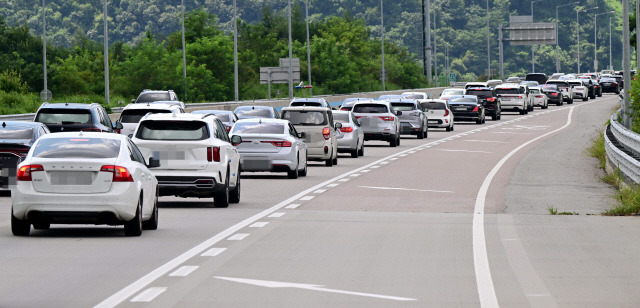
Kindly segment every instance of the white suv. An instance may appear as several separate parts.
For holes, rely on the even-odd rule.
[[[501,101],[502,111],[514,111],[518,112],[523,115],[529,112],[529,100],[527,95],[523,93],[524,89],[519,84],[511,83],[505,83],[495,87],[495,91]]]
[[[133,134],[141,119],[148,113],[184,113],[184,109],[177,104],[157,103],[149,103],[145,104],[130,104],[124,107],[118,120],[122,125],[122,129],[119,130],[119,133],[127,136]]]
[[[173,195],[181,197],[214,197],[214,207],[228,207],[229,203],[238,203],[240,199],[240,182],[239,155],[235,146],[243,141],[238,135],[230,139],[223,124],[212,115],[182,114],[149,114],[142,118],[131,140],[139,147],[145,159],[154,158],[160,160],[160,166],[152,171],[158,180],[159,196]]]

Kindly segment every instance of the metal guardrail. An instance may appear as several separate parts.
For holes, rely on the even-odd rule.
[[[27,114],[23,114],[5,115],[0,115],[0,121],[31,121],[35,118],[35,113],[31,113]]]
[[[605,143],[605,148],[609,162],[613,166],[619,168],[623,175],[630,179],[637,184],[640,183],[640,134],[635,133],[621,125],[618,121],[618,112],[611,117],[610,125],[606,129],[604,133]]]

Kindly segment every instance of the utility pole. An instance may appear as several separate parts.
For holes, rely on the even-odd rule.
[[[427,43],[426,50],[426,70],[427,76],[429,81],[432,81],[432,54],[431,39],[431,35],[430,8],[430,0],[427,0],[426,7],[426,25],[428,25],[426,28],[426,45]]]
[[[181,3],[181,19],[182,42],[182,47],[183,69],[183,82],[184,84],[183,89],[184,101],[187,101],[187,85],[186,64],[186,48],[185,37],[184,16],[185,8],[184,4],[184,0],[182,0]]]
[[[499,39],[498,37],[499,43],[499,56],[500,74],[500,78],[504,80],[504,65],[503,58],[504,54],[503,53],[503,25],[501,22],[498,29],[499,31]]]
[[[487,0],[486,3],[486,7],[487,15],[486,13],[487,29],[487,60],[488,68],[487,75],[487,79],[488,81],[491,77],[491,71],[490,52],[490,34],[489,21],[490,17],[489,12],[489,0]]]
[[[309,20],[309,13],[308,8],[309,0],[305,1],[305,14],[307,41],[307,53],[308,75],[308,83],[311,87],[312,84],[311,77],[311,64],[310,45],[310,41]],[[312,88],[309,88],[309,96],[312,96]]]
[[[623,15],[622,13],[623,27],[622,31],[623,33],[623,66],[624,74],[623,72],[624,88],[624,97],[622,102],[623,114],[623,124],[626,128],[630,128],[631,122],[629,116],[629,106],[630,76],[630,48],[629,25],[629,4],[627,0],[622,1],[623,5]]]
[[[291,6],[291,0],[288,0],[288,19],[289,41],[289,93],[289,98],[292,99],[293,97],[293,80],[292,61],[292,40],[291,19],[292,15]]]
[[[609,49],[610,53],[609,62],[609,69],[612,70],[613,70],[612,59],[612,31],[611,33],[612,27],[612,23],[611,21],[612,17],[610,17],[609,20]]]
[[[532,64],[532,73],[535,73],[535,51],[534,49],[535,45],[533,45],[531,46]],[[533,5],[534,3],[544,1],[542,0],[537,0],[535,1],[531,1],[531,13],[532,23],[533,21],[534,11],[534,7]]]
[[[439,85],[438,64],[437,43],[437,24],[436,11],[435,8],[433,13],[434,23],[434,46],[433,44],[434,50],[434,63],[435,79],[436,87],[440,86]]]
[[[239,100],[239,87],[238,82],[239,78],[238,67],[238,44],[237,39],[238,35],[237,26],[237,11],[236,0],[233,0],[233,12],[234,16],[233,20],[234,26],[233,24],[234,30],[234,94],[234,98],[237,103]]]
[[[381,74],[382,78],[382,87],[383,91],[386,91],[385,81],[386,77],[384,55],[384,44],[385,36],[384,21],[383,16],[384,18],[383,9],[383,0],[380,0],[381,23],[381,47],[382,51],[381,55],[382,61],[382,70]]]
[[[44,87],[43,91],[46,99],[46,93],[48,93],[47,76],[47,70],[46,49],[46,28],[45,7],[45,0],[42,0],[42,10],[43,32],[43,61]]]
[[[104,70],[105,92],[105,105],[109,105],[110,101],[109,100],[109,76],[108,43],[108,29],[107,8],[107,4],[108,0],[104,0],[103,14],[104,28]]]
[[[422,52],[423,72],[423,76],[427,76],[427,62],[426,57],[427,59],[426,52],[426,27],[425,4],[425,0],[421,0],[422,18]]]

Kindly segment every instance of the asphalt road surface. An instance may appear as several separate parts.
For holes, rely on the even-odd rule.
[[[395,149],[382,142],[367,142],[364,158],[340,157],[338,166],[329,167],[313,162],[308,177],[291,180],[284,174],[244,173],[242,180],[242,202],[225,209],[210,208],[212,200],[161,198],[159,230],[143,232],[140,238],[124,238],[122,227],[53,225],[49,231],[33,231],[29,237],[12,237],[10,230],[10,197],[6,193],[0,199],[0,307],[459,307],[638,307],[640,303],[640,270],[638,266],[640,226],[636,217],[606,217],[597,215],[613,205],[612,190],[598,179],[602,176],[596,161],[584,152],[618,104],[617,96],[607,95],[598,99],[536,111],[525,116],[506,112],[500,121],[488,121],[484,125],[457,123],[454,132],[432,129],[423,141],[407,135]],[[568,216],[549,216],[548,207],[579,214]]]

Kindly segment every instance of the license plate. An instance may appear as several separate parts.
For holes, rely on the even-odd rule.
[[[457,111],[465,111],[468,109],[464,107],[460,107],[462,108],[453,108]]]
[[[50,172],[51,185],[92,185],[92,172],[87,172],[59,171]]]
[[[438,123],[438,120],[428,120],[428,123]]]
[[[184,151],[155,151],[152,153],[152,157],[157,158],[163,161],[172,160],[185,160],[186,155]]]
[[[503,97],[502,100],[504,101],[508,101],[512,99],[509,97]]]
[[[264,159],[248,159],[250,160],[245,160],[243,161],[243,165],[244,169],[249,170],[270,170],[271,164],[272,163],[268,160]]]

